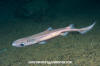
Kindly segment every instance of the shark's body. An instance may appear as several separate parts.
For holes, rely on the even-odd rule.
[[[73,28],[73,24],[69,25],[68,27],[57,29],[52,30],[52,28],[51,27],[46,30],[43,32],[30,36],[22,38],[21,38],[17,40],[12,43],[12,46],[21,47],[30,45],[38,43],[40,44],[44,44],[46,40],[53,38],[57,36],[62,35],[64,36],[68,34],[68,32],[77,31],[81,33],[82,34],[86,33],[88,31],[93,28],[93,27],[95,24],[94,22],[93,24],[89,26],[84,28],[78,29]]]

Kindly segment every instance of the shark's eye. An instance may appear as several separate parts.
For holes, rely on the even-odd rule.
[[[24,46],[24,43],[21,43],[20,46]]]

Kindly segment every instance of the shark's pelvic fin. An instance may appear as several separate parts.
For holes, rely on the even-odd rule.
[[[67,36],[69,32],[63,32],[65,33],[61,33],[61,36]]]
[[[42,41],[40,42],[38,43],[40,44],[46,44],[46,41]]]

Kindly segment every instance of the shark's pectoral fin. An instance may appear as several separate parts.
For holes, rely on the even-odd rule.
[[[63,32],[65,33],[61,33],[61,36],[67,36],[68,34],[68,32]]]
[[[42,41],[40,42],[38,43],[40,44],[46,44],[46,41]]]

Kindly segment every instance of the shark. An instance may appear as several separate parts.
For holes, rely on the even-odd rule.
[[[33,35],[22,38],[16,40],[12,42],[12,46],[17,47],[23,47],[35,44],[45,44],[48,39],[49,41],[49,39],[62,35],[60,36],[64,36],[68,35],[69,32],[74,32],[75,31],[81,33],[79,34],[84,34],[92,29],[96,23],[97,22],[92,22],[94,23],[86,27],[77,29],[76,27],[75,29],[73,24],[70,24],[69,26],[62,28],[56,29],[52,29],[52,27],[50,27],[44,31]]]

